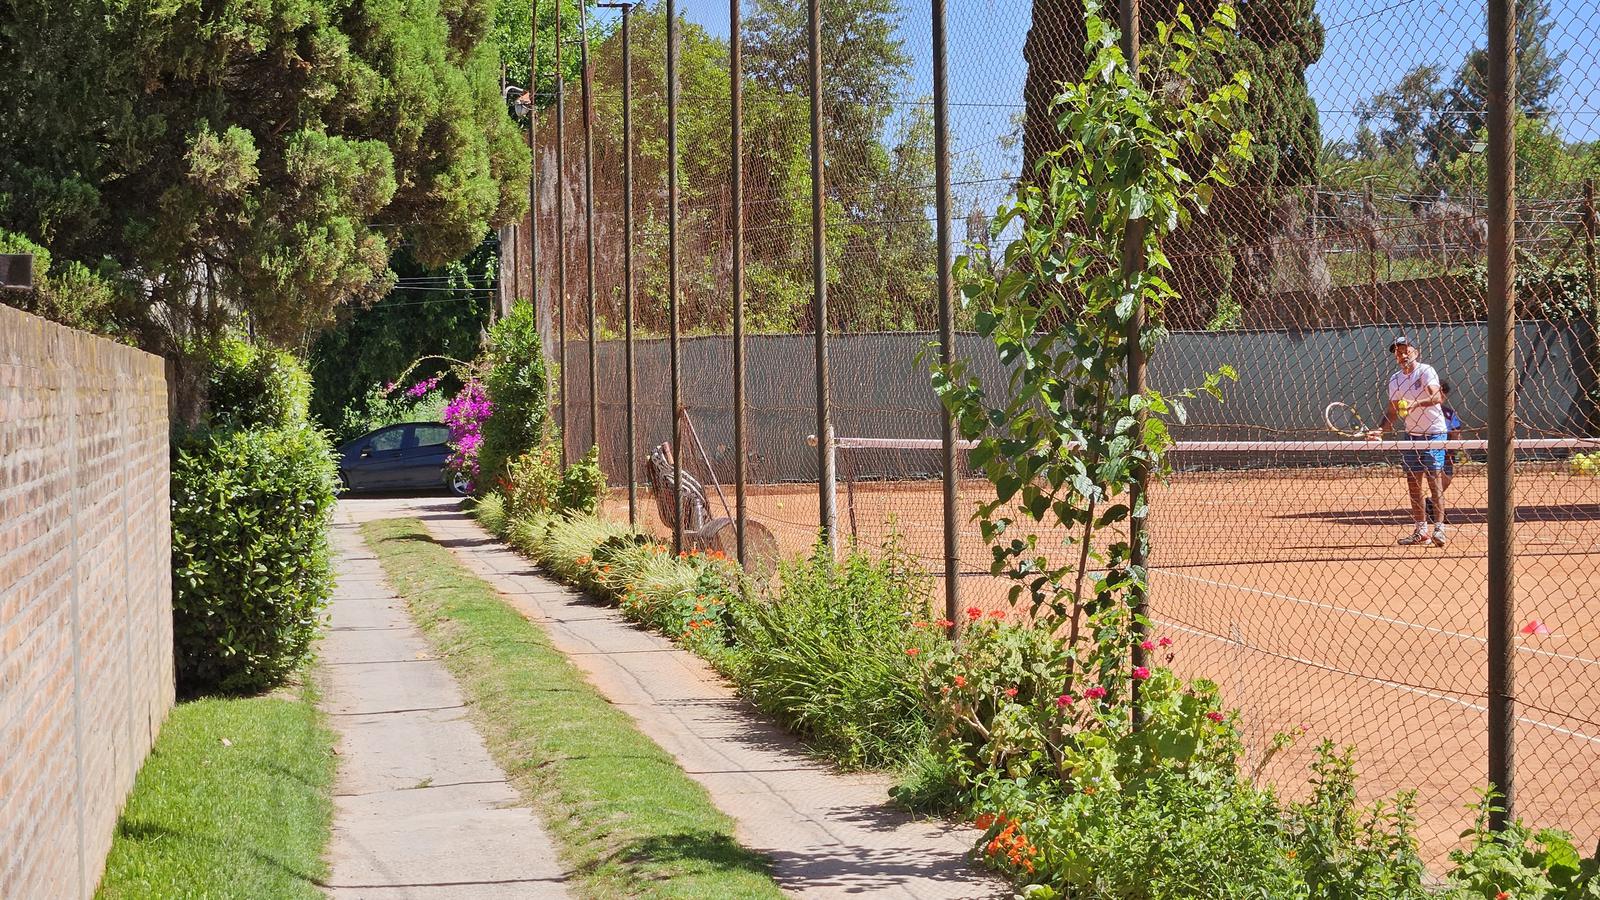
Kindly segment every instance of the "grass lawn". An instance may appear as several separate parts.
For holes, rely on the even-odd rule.
[[[366,523],[362,531],[389,578],[468,697],[492,754],[550,828],[572,873],[571,889],[587,897],[736,898],[781,896],[764,857],[739,845],[733,837],[734,822],[714,808],[705,790],[682,771],[671,756],[637,730],[629,716],[606,701],[549,641],[545,632],[506,603],[489,585],[471,574],[413,518]]]
[[[179,704],[172,712],[142,768],[119,821],[98,895],[102,898],[190,897],[194,898],[321,897],[317,883],[328,874],[322,857],[331,830],[334,734],[325,727],[315,706],[315,688],[308,682],[280,695],[238,699],[203,699]]]

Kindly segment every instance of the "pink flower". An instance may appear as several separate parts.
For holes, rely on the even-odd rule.
[[[1018,692],[1018,688],[1013,686],[1005,689],[1004,694],[1009,698],[1013,698],[1017,696]]]
[[[1156,645],[1153,641],[1146,639],[1140,643],[1140,648],[1147,651],[1155,649]]]
[[[1107,695],[1107,691],[1102,687],[1097,685],[1091,687],[1084,691],[1084,696],[1086,699],[1097,700],[1103,698]]]
[[[1005,618],[1005,612],[1002,610],[992,610],[989,614],[989,618],[998,620]]]
[[[1133,668],[1132,677],[1136,680],[1147,680],[1150,676],[1150,671],[1147,667],[1141,666]]]
[[[1206,714],[1206,718],[1215,723],[1220,723],[1224,721],[1224,715],[1219,711],[1212,710]]]
[[[1173,642],[1171,638],[1163,636],[1159,640],[1158,645],[1163,648],[1171,646]]]
[[[1062,694],[1056,700],[1056,704],[1059,708],[1064,709],[1071,705],[1074,701],[1072,697],[1068,694]]]
[[[981,618],[982,614],[982,609],[976,606],[967,608],[966,613],[969,619],[974,620]]]
[[[913,657],[917,656],[920,652],[920,649],[913,647],[905,650],[905,654],[908,656]]]

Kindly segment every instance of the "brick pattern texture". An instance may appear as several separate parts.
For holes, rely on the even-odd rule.
[[[0,306],[0,899],[92,897],[109,850],[117,815],[174,699],[171,603],[168,400],[163,361],[158,357]]]

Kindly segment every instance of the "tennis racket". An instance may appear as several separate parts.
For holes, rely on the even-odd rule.
[[[1371,430],[1353,406],[1340,401],[1335,401],[1328,404],[1324,411],[1324,421],[1328,428],[1336,434],[1350,438],[1366,438]]]

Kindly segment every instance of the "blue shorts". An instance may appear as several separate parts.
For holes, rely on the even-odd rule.
[[[1407,473],[1440,472],[1445,471],[1447,453],[1444,449],[1432,450],[1401,450],[1402,469]],[[1448,438],[1445,432],[1425,435],[1408,434],[1407,439],[1411,441],[1443,441]]]

